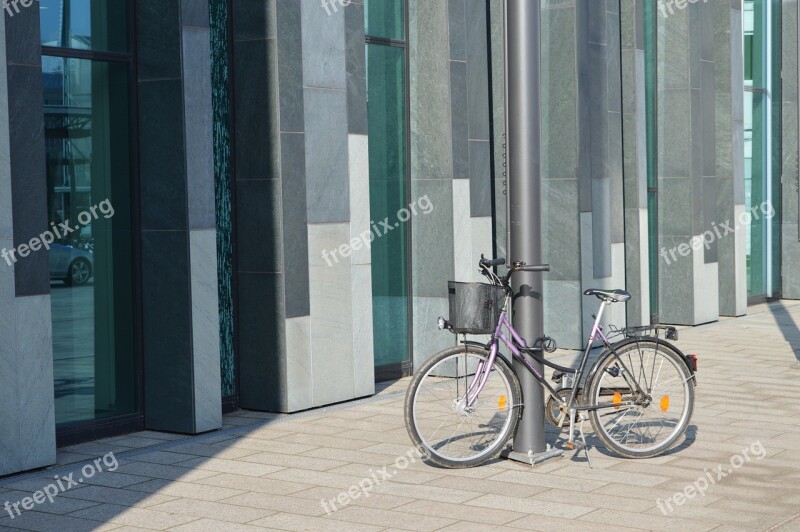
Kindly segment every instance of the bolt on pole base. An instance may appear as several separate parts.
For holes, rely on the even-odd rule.
[[[548,444],[546,451],[538,453],[536,453],[531,450],[526,453],[514,451],[509,448],[500,455],[507,459],[522,463],[530,464],[532,466],[554,458],[560,457],[564,455],[564,450],[549,446]]]

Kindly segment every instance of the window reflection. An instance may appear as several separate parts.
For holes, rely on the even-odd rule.
[[[57,237],[50,250],[50,260],[56,420],[60,424],[135,412],[136,405],[132,318],[132,270],[130,208],[129,82],[127,64],[44,56],[42,60],[44,95],[48,221],[56,227],[67,222],[74,231]],[[97,207],[104,202],[113,208],[113,217],[102,215]],[[96,216],[86,217],[94,209]]]
[[[128,4],[127,0],[39,0],[41,17],[40,21],[42,46],[112,52],[128,52],[127,23]]]

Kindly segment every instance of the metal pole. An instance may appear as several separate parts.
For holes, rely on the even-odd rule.
[[[506,63],[507,149],[510,241],[508,260],[536,264],[542,264],[541,241],[540,96],[540,37],[541,31],[540,0],[506,0]],[[515,360],[514,367],[521,383],[524,400],[522,416],[514,438],[512,458],[526,460],[546,451],[544,423],[544,396],[543,389],[521,363]],[[530,344],[543,335],[542,273],[520,272],[514,275],[514,326]],[[530,359],[534,367],[542,374],[543,366]]]

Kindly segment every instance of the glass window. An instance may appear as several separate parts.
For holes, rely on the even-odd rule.
[[[41,17],[40,23],[42,46],[109,52],[129,52],[128,28],[127,24],[129,4],[127,0],[39,0]]]
[[[404,0],[365,0],[365,10],[366,36],[400,41],[405,39],[404,10]]]
[[[747,279],[748,297],[772,297],[780,293],[780,170],[780,101],[780,1],[745,0],[743,5],[744,57],[744,159],[745,211],[751,214],[746,233]]]
[[[400,47],[366,44],[369,133],[370,196],[372,220],[396,219],[398,211],[407,205],[406,182],[406,150],[405,49]],[[403,364],[409,360],[408,263],[408,240],[406,231],[391,231],[372,242],[372,268],[375,363],[376,368]]]
[[[44,56],[42,60],[44,92],[48,216],[54,238],[49,250],[51,286],[56,419],[58,424],[90,420],[135,412],[137,407],[133,328],[131,199],[129,93],[129,64]]]

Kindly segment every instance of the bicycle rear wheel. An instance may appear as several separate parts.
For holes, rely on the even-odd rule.
[[[659,455],[674,445],[687,428],[692,414],[694,402],[694,381],[687,365],[678,354],[665,343],[652,340],[636,340],[614,347],[628,373],[624,372],[618,359],[609,351],[600,356],[584,399],[587,403],[597,408],[590,410],[590,419],[596,435],[607,448],[621,456],[629,458],[645,458]],[[635,386],[630,383],[629,378],[634,378],[645,394],[639,394]],[[629,402],[638,403],[634,405],[625,405]]]
[[[443,467],[460,468],[476,466],[496,456],[503,448],[515,429],[521,403],[521,392],[517,377],[502,358],[497,357],[486,383],[473,407],[466,407],[466,393],[475,378],[477,368],[488,361],[489,351],[471,346],[461,346],[445,350],[435,355],[423,365],[411,381],[405,401],[405,417],[408,433],[415,445],[426,454],[429,460]]]

